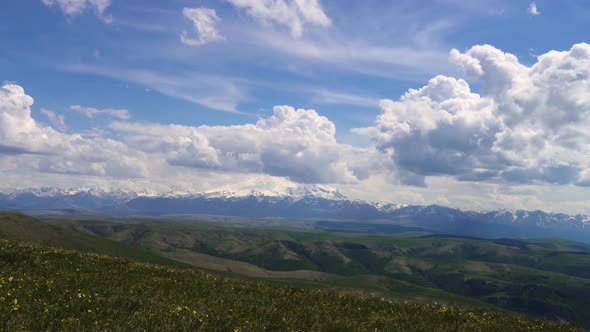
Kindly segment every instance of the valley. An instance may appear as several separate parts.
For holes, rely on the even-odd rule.
[[[452,235],[439,235],[425,232],[397,230],[398,234],[325,231],[316,227],[327,222],[292,222],[290,227],[281,226],[273,219],[259,220],[259,224],[239,218],[226,217],[128,218],[46,218],[41,221],[34,219],[18,231],[0,231],[0,238],[33,242],[71,248],[78,246],[113,255],[199,269],[227,277],[248,280],[258,280],[295,287],[331,289],[346,293],[373,294],[402,301],[427,304],[435,302],[482,310],[512,311],[553,319],[564,319],[583,324],[590,321],[587,309],[590,305],[590,245],[566,240],[548,239],[485,239]],[[91,249],[62,239],[79,237],[93,239],[82,243],[102,243]],[[51,240],[34,237],[40,226],[51,228],[56,235],[44,231],[45,237],[56,237]],[[7,229],[5,220],[11,220],[5,216],[1,229]],[[113,250],[114,246],[123,246],[125,250]]]
[[[590,216],[527,210],[468,211],[437,205],[408,205],[348,199],[338,191],[323,187],[313,186],[277,192],[265,192],[247,191],[243,192],[167,193],[160,194],[115,190],[79,188],[66,190],[53,188],[21,189],[0,193],[0,209],[19,211],[40,216],[51,216],[80,218],[95,217],[106,218],[115,217],[122,218],[191,219],[201,216],[218,221],[228,220],[259,225],[263,223],[284,226],[309,226],[330,231],[366,233],[395,233],[412,231],[486,238],[559,238],[590,243]]]
[[[347,294],[327,290],[296,288],[264,282],[238,280],[217,276],[203,272],[135,262],[124,259],[4,240],[0,240],[0,318],[0,330],[15,331],[37,331],[48,330],[71,331],[143,331],[147,330],[170,331],[284,331],[442,331],[545,331],[550,332],[579,330],[575,325],[562,321],[543,320],[505,312],[482,312],[438,304],[425,305],[398,301],[382,297]]]

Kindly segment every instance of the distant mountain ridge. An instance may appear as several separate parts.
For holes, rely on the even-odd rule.
[[[150,190],[146,190],[137,192],[118,189],[98,187],[83,187],[66,189],[51,187],[29,188],[17,188],[0,191],[0,195],[15,197],[22,194],[32,194],[38,197],[58,197],[80,195],[92,195],[98,197],[104,197],[117,198],[122,200],[140,197],[236,197],[256,196],[277,197],[300,197],[309,196],[320,197],[328,199],[341,200],[348,199],[339,190],[323,185],[310,185],[308,186],[288,186],[272,190],[257,190],[253,189],[237,190],[222,189],[204,192],[171,191],[160,193]]]
[[[388,203],[372,203],[360,200],[350,200],[338,191],[324,186],[308,186],[310,187],[293,188],[284,192],[238,191],[219,191],[204,193],[192,193],[174,192],[159,194],[148,192],[127,192],[115,189],[90,188],[70,189],[66,190],[53,188],[25,189],[13,190],[6,193],[0,193],[0,209],[21,211],[67,209],[82,212],[89,212],[116,215],[146,215],[201,214],[255,217],[278,217],[296,219],[327,219],[333,221],[345,220],[360,221],[365,225],[392,224],[422,229],[431,232],[491,238],[508,237],[558,237],[575,240],[590,242],[590,217],[586,215],[573,215],[522,210],[512,211],[503,210],[483,212],[466,211],[437,205],[422,206],[418,205],[400,205]]]

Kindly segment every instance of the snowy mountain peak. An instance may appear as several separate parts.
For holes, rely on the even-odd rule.
[[[255,197],[257,202],[275,204],[280,201],[284,201],[288,204],[301,204],[307,206],[324,204],[326,209],[340,209],[345,206],[364,212],[371,218],[397,218],[401,216],[411,216],[417,218],[436,218],[442,220],[474,219],[485,223],[522,226],[526,225],[543,228],[551,228],[570,227],[590,230],[590,215],[571,215],[560,213],[548,213],[541,211],[511,210],[499,210],[483,212],[466,211],[435,205],[424,206],[416,205],[405,205],[382,202],[369,203],[361,200],[350,200],[338,190],[324,185],[299,186],[286,183],[272,186],[253,186],[248,188],[252,183],[237,184],[240,189],[221,188],[217,190],[201,193],[194,193],[183,191],[172,191],[164,193],[148,190],[133,192],[117,189],[98,187],[87,187],[71,189],[64,189],[47,187],[22,189],[13,189],[0,194],[0,204],[6,208],[39,209],[74,207],[90,209],[125,205],[136,199],[147,198],[153,199],[164,198],[173,200],[202,199],[204,204],[214,204],[214,200],[238,201],[243,198]],[[261,190],[251,188],[269,188]]]
[[[226,198],[249,197],[289,197],[293,198],[314,197],[335,200],[345,200],[346,196],[341,193],[336,189],[327,186],[315,185],[310,186],[297,186],[281,188],[273,188],[270,190],[245,189],[239,190],[230,190],[221,188],[218,190],[209,191],[198,195],[207,198]]]
[[[408,204],[397,204],[385,202],[371,202],[370,204],[378,210],[385,213],[390,212],[392,212],[401,209],[401,208],[409,206]]]
[[[339,200],[344,200],[348,198],[344,195],[337,189],[326,186],[318,185],[314,185],[312,186],[303,186],[291,188],[287,188],[287,195],[295,197],[303,197],[310,196],[322,198],[326,199]]]

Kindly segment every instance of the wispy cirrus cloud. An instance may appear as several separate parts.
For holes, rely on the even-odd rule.
[[[111,108],[103,109],[99,109],[91,107],[86,107],[78,105],[72,105],[69,110],[82,114],[88,118],[92,118],[96,116],[105,116],[115,118],[121,120],[128,120],[130,117],[129,111],[126,109],[115,109]]]
[[[371,98],[357,94],[321,89],[317,89],[319,90],[315,90],[315,95],[312,100],[314,102],[320,104],[348,105],[367,107],[379,107],[379,98]]]
[[[250,16],[262,22],[270,22],[288,27],[293,38],[301,38],[305,24],[327,27],[331,25],[332,21],[325,13],[319,0],[277,0],[273,1],[265,0],[226,0],[239,9],[243,9]]]
[[[59,115],[54,112],[44,108],[42,108],[41,111],[51,122],[58,130],[63,131],[61,132],[67,131],[67,126],[65,122],[65,118],[64,115]]]
[[[98,18],[102,20],[106,23],[112,23],[112,16],[108,15],[105,15],[105,12],[111,4],[111,0],[41,0],[43,4],[49,7],[57,6],[66,16],[73,18],[82,14],[88,11],[93,11]]]
[[[140,85],[159,92],[165,95],[183,100],[206,107],[212,110],[240,114],[244,114],[237,109],[239,103],[247,98],[246,94],[239,83],[239,80],[233,78],[213,75],[184,73],[180,74],[164,74],[152,70],[123,68],[104,66],[97,66],[81,64],[74,65],[70,64],[62,66],[64,70],[72,72],[88,73],[111,78]]]
[[[448,50],[436,48],[430,48],[416,47],[412,45],[396,46],[380,46],[365,42],[357,42],[350,40],[343,41],[338,38],[297,40],[287,40],[280,34],[266,31],[262,32],[254,32],[250,40],[256,41],[257,46],[277,53],[286,55],[295,60],[305,61],[308,66],[321,65],[321,69],[336,68],[341,72],[359,73],[371,76],[411,79],[423,79],[433,73],[448,72],[451,67],[448,62]]]

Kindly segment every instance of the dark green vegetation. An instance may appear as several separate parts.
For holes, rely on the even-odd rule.
[[[162,264],[186,264],[218,274],[252,280],[265,280],[273,283],[306,288],[332,288],[340,292],[373,293],[386,298],[429,304],[435,302],[456,305],[468,310],[500,311],[505,310],[517,311],[555,320],[565,319],[588,325],[590,317],[590,246],[573,242],[554,240],[523,241],[506,239],[498,240],[437,236],[420,233],[406,233],[395,235],[340,234],[323,232],[269,228],[228,227],[186,220],[160,222],[153,219],[101,220],[65,221],[60,219],[46,220],[52,225],[21,215],[4,215],[0,220],[0,238],[33,242],[75,249],[78,245],[84,250]],[[88,239],[87,244],[72,243],[76,238]],[[44,238],[38,239],[37,229],[43,229]],[[11,218],[26,221],[22,223],[8,222]]]
[[[55,246],[63,248],[128,258],[139,261],[159,264],[179,266],[187,266],[174,260],[165,258],[156,254],[150,250],[137,246],[128,245],[115,241],[68,229],[50,224],[20,213],[4,212],[0,212],[0,239],[31,242],[49,246]]]
[[[12,331],[29,330],[34,331],[55,330],[74,331],[93,330],[154,331],[191,331],[204,330],[237,331],[289,330],[304,331],[559,331],[575,331],[574,327],[564,323],[534,320],[512,314],[468,312],[442,305],[422,305],[398,303],[379,297],[364,298],[316,289],[298,289],[258,282],[237,281],[194,271],[174,269],[109,257],[6,241],[0,242],[0,329]]]

